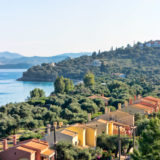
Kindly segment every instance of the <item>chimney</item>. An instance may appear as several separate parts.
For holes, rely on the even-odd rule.
[[[124,107],[128,107],[128,101],[125,101],[124,103]]]
[[[121,110],[121,103],[118,103],[118,110]]]
[[[57,126],[57,122],[54,122],[53,125],[55,128],[56,130]]]
[[[142,99],[141,98],[141,95],[138,95],[138,100]]]
[[[91,121],[91,113],[88,113],[88,121]]]
[[[108,107],[105,107],[105,114],[108,113]]]
[[[4,151],[8,149],[8,146],[7,139],[4,139],[3,142],[3,149]]]
[[[132,105],[133,103],[133,101],[131,97],[129,100],[129,105]]]
[[[134,96],[134,101],[138,100],[137,99],[137,96],[135,94]]]
[[[106,135],[108,135],[109,125],[109,123],[107,121],[106,128]]]
[[[17,143],[17,139],[16,135],[13,135],[13,145],[15,146]]]
[[[108,102],[105,102],[105,106],[109,105],[108,104]]]
[[[50,135],[51,129],[51,125],[49,123],[47,126],[47,134]]]
[[[159,102],[157,100],[156,105],[158,108],[159,106]]]
[[[60,129],[63,125],[63,122],[59,122],[59,127]]]
[[[56,145],[56,131],[55,127],[53,131],[54,133],[54,145]]]
[[[133,125],[134,127],[135,119],[134,114],[133,116]]]

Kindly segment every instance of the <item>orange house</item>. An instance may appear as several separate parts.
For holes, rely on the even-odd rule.
[[[5,138],[3,145],[4,150],[1,152],[0,153],[0,159],[5,160],[54,160],[55,151],[50,149],[48,143],[44,141],[36,139],[32,139],[30,140],[24,141],[18,144],[15,144],[15,146],[10,148],[7,147],[7,141]]]

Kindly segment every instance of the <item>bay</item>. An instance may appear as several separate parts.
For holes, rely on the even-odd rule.
[[[16,79],[20,78],[25,70],[23,69],[0,69],[0,106],[4,105],[11,102],[22,102],[26,100],[29,95],[30,91],[34,89],[35,88],[39,88],[44,90],[47,96],[54,90],[53,83],[51,82],[30,82],[16,81]]]

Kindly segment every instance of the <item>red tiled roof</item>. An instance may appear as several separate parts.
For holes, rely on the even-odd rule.
[[[148,101],[142,101],[139,103],[138,104],[146,105],[144,106],[152,107],[152,109],[155,105],[151,103],[148,103]]]
[[[31,141],[27,143],[22,145],[22,146],[27,148],[28,147],[33,149],[37,149],[42,151],[47,149],[49,147],[47,145],[43,145],[43,144],[32,141]]]
[[[134,104],[133,107],[135,107],[143,109],[147,111],[152,111],[153,113],[154,109],[153,108],[145,106],[146,105],[138,104]]]
[[[155,102],[160,102],[160,99],[158,98],[153,97],[151,96],[147,96],[149,97],[144,97],[143,99]]]
[[[18,150],[21,150],[27,152],[34,153],[37,152],[31,149],[26,148],[21,146],[17,147]]]

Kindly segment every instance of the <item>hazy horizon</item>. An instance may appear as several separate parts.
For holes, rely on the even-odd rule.
[[[107,0],[67,0],[34,0],[36,1],[29,0],[25,1],[17,0],[12,1],[8,0],[2,1],[0,0],[0,22],[1,20],[0,30],[1,34],[0,39],[0,52],[6,51],[18,53],[27,56],[52,56],[64,53],[91,52],[101,50],[101,51],[108,50],[112,47],[120,47],[129,44],[133,45],[133,43],[139,41],[144,42],[144,41],[160,39],[160,31],[159,33],[160,24],[157,17],[160,15],[160,9],[159,11],[160,1],[158,0],[137,0],[133,1],[123,0],[118,1],[114,0],[113,1]]]
[[[54,53],[51,55],[46,56],[44,55],[24,55],[23,53],[19,53],[10,51],[0,51],[0,53],[8,52],[9,53],[18,54],[22,56],[28,57],[32,57],[36,56],[41,57],[49,57],[61,55],[66,54],[71,54],[84,53],[91,53],[95,51],[88,52],[86,51],[82,52],[84,51],[80,52],[70,52],[60,53],[54,54]]]

